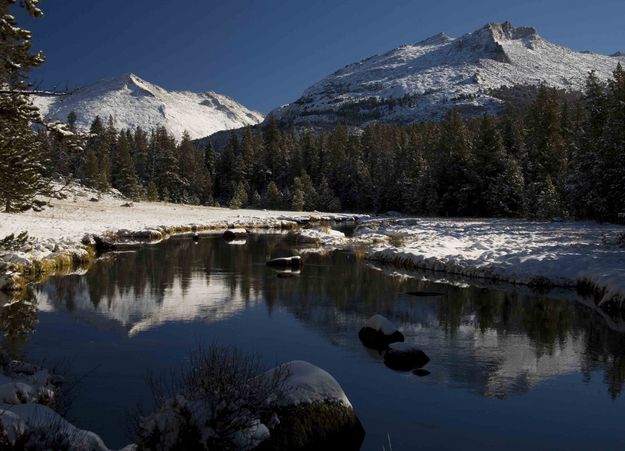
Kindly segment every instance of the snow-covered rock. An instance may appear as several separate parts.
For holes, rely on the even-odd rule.
[[[391,343],[404,341],[404,336],[393,323],[382,315],[376,314],[369,318],[359,332],[359,337],[362,343],[369,348],[378,349],[384,349]]]
[[[263,120],[262,114],[248,109],[230,98],[214,92],[197,93],[185,91],[168,91],[144,80],[134,74],[130,73],[110,79],[100,81],[77,89],[69,94],[60,96],[40,96],[34,98],[34,103],[47,119],[65,121],[70,112],[76,113],[78,129],[87,130],[97,115],[105,122],[110,115],[116,128],[134,128],[139,126],[148,131],[162,125],[179,140],[184,131],[188,131],[192,139],[208,136],[218,131],[238,128],[259,123]]]
[[[588,72],[595,70],[599,78],[605,79],[611,76],[619,61],[625,61],[623,54],[610,56],[578,52],[554,44],[542,38],[534,28],[513,26],[508,22],[501,24],[491,23],[478,30],[454,39],[442,33],[412,45],[405,45],[381,55],[376,55],[356,63],[348,65],[308,88],[298,100],[275,110],[271,113],[276,119],[295,125],[331,125],[339,122],[360,126],[376,121],[405,123],[439,119],[452,107],[467,115],[477,115],[496,112],[504,103],[491,92],[503,87],[534,86],[544,84],[568,91],[582,91]]]
[[[323,369],[304,361],[292,361],[281,365],[289,369],[289,375],[284,384],[283,389],[275,402],[275,414],[268,423],[271,436],[255,449],[261,451],[265,450],[318,449],[332,449],[359,450],[364,436],[364,431],[349,400],[336,379]],[[265,373],[270,377],[274,370]]]
[[[60,376],[50,373],[48,370],[32,364],[14,360],[0,365],[0,403],[16,405],[18,404],[35,403],[44,404],[52,407],[55,403],[55,393],[63,380]],[[0,359],[6,360],[6,356],[2,356]]]
[[[358,449],[364,435],[360,424],[346,395],[336,380],[324,370],[304,361],[292,361],[270,370],[252,379],[252,385],[259,383],[258,387],[263,386],[265,380],[273,387],[259,410],[251,410],[244,393],[236,392],[241,399],[223,399],[218,402],[203,398],[193,399],[193,393],[179,394],[169,399],[154,413],[139,420],[139,445],[146,448],[170,449],[183,448],[189,444],[207,446],[229,444],[240,450],[267,450],[320,449],[327,445],[348,445],[340,449]],[[238,416],[234,422],[219,416],[232,413]],[[285,376],[278,385],[274,381],[275,375]]]
[[[0,449],[55,449],[103,451],[109,450],[96,434],[76,428],[52,409],[55,405],[56,392],[64,379],[45,369],[31,363],[15,360],[9,361],[7,354],[1,353],[0,361]],[[127,450],[133,449],[127,446]]]
[[[282,394],[276,404],[282,406],[290,406],[315,402],[334,401],[341,403],[346,406],[351,408],[351,404],[341,387],[334,377],[324,370],[306,361],[292,361],[283,365],[288,367],[290,373],[284,385]]]

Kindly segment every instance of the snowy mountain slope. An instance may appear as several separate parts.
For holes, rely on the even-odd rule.
[[[228,97],[212,92],[201,93],[168,91],[148,82],[133,74],[125,74],[114,78],[97,82],[79,89],[65,96],[51,97],[38,97],[33,101],[47,118],[65,121],[69,113],[73,111],[77,114],[77,126],[82,129],[88,129],[94,118],[99,115],[105,122],[111,115],[117,128],[132,128],[139,126],[147,130],[163,125],[179,140],[186,129],[193,138],[199,138],[219,131],[257,124],[263,120],[263,116],[259,113],[248,109]]]
[[[545,84],[568,91],[581,91],[589,71],[595,70],[602,79],[609,78],[619,61],[625,61],[625,56],[620,53],[609,56],[574,51],[549,42],[540,37],[534,28],[524,27],[515,28],[507,22],[502,24],[489,24],[478,30],[455,39],[441,33],[413,45],[405,45],[384,54],[371,57],[343,68],[307,89],[297,101],[274,110],[271,114],[286,123],[298,125],[308,124],[317,125],[332,124],[340,121],[355,125],[363,125],[371,121],[385,121],[408,122],[438,119],[449,109],[455,108],[467,115],[495,112],[503,102],[492,95],[492,90],[507,87]]]

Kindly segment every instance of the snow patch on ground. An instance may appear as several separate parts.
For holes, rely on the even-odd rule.
[[[366,221],[356,229],[355,235],[359,240],[379,238],[381,234],[386,237],[401,236],[403,241],[398,247],[387,243],[375,246],[367,252],[366,257],[371,260],[407,267],[449,272],[471,277],[480,277],[523,284],[549,284],[561,286],[575,286],[581,281],[588,280],[604,290],[607,297],[619,296],[625,300],[625,250],[614,244],[614,238],[625,231],[624,226],[571,221],[549,222],[497,219],[481,220],[425,219],[401,219],[397,220],[376,220]]]
[[[297,244],[314,244],[326,246],[340,246],[346,244],[347,241],[344,233],[332,229],[310,228],[303,229],[293,232],[289,239]]]

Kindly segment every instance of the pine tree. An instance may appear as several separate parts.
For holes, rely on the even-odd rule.
[[[248,203],[248,196],[246,188],[244,182],[239,182],[234,186],[233,190],[233,195],[228,204],[229,208],[237,209],[242,208]]]
[[[543,185],[544,189],[537,195],[536,216],[540,218],[549,219],[560,216],[562,209],[560,202],[559,196],[550,176],[548,174]]]
[[[179,164],[179,175],[184,184],[181,202],[197,204],[204,188],[203,186],[203,178],[205,174],[205,170],[201,161],[200,154],[194,148],[189,133],[184,131],[181,141],[177,149],[177,153]]]
[[[93,150],[87,150],[85,154],[85,161],[82,170],[81,170],[83,182],[90,186],[94,187],[97,186],[99,175],[98,159]]]
[[[157,201],[159,197],[159,195],[158,190],[154,181],[151,181],[148,183],[146,196],[149,201]]]
[[[440,125],[440,130],[436,161],[435,176],[438,188],[438,195],[441,213],[447,216],[462,215],[470,215],[474,201],[475,185],[476,181],[472,170],[471,153],[471,143],[469,130],[457,111],[452,111]]]
[[[304,192],[300,189],[295,189],[293,192],[292,196],[291,205],[291,209],[295,211],[303,211],[304,209],[305,202],[304,197]]]
[[[582,103],[585,116],[575,141],[575,147],[569,172],[567,193],[572,213],[578,218],[596,218],[600,216],[599,212],[604,210],[604,199],[601,193],[601,179],[602,181],[600,154],[600,146],[607,116],[606,85],[598,79],[596,73],[592,72],[588,76]]]
[[[334,193],[330,187],[328,181],[324,176],[321,181],[319,187],[319,209],[323,211],[333,212],[337,212],[341,211],[341,207],[340,200],[336,197]]]
[[[42,176],[44,170],[42,146],[31,126],[31,122],[38,121],[38,115],[28,98],[20,93],[28,87],[26,80],[29,70],[43,63],[44,58],[41,53],[31,54],[31,33],[17,26],[14,16],[9,14],[9,7],[13,2],[1,1],[0,6],[0,54],[2,58],[0,65],[0,85],[7,90],[0,94],[0,207],[7,211],[21,211],[31,208],[40,208],[44,203],[35,200],[35,195],[44,191],[48,187]],[[26,0],[20,4],[25,7],[30,16],[39,17],[43,15],[37,7],[37,1]]]
[[[117,143],[116,156],[113,174],[113,186],[129,198],[136,199],[140,197],[141,191],[140,183],[135,170],[134,163],[131,156],[130,149],[130,145],[127,134],[121,133]]]
[[[526,140],[528,156],[524,174],[528,188],[527,193],[527,205],[531,207],[538,205],[541,196],[551,189],[546,184],[549,178],[555,190],[555,194],[559,199],[563,193],[567,167],[565,142],[562,133],[561,107],[557,90],[541,86],[536,98],[529,108],[527,123],[528,132]],[[532,212],[541,215],[538,211]]]
[[[234,194],[233,190],[239,182],[243,181],[241,170],[241,162],[238,148],[239,144],[238,139],[235,133],[231,133],[227,144],[220,156],[218,162],[217,173],[215,181],[215,190],[218,196],[223,199],[230,199]]]
[[[215,177],[217,168],[217,164],[219,156],[214,149],[212,143],[208,139],[204,149],[203,162],[207,172],[212,181]]]
[[[186,187],[186,181],[180,177],[178,159],[175,139],[170,134],[164,127],[158,127],[153,135],[154,142],[153,146],[156,154],[156,167],[155,182],[161,193],[161,198],[166,201],[179,202],[183,201],[183,194]]]
[[[265,208],[272,209],[281,209],[283,206],[283,195],[278,188],[275,182],[271,181],[268,185],[265,192],[263,199],[263,204]]]
[[[473,214],[480,216],[487,216],[516,215],[521,213],[523,204],[523,181],[521,172],[515,160],[507,155],[503,139],[496,126],[494,118],[483,115],[474,148],[474,176],[476,181]]]
[[[274,117],[270,116],[267,120],[267,124],[263,130],[265,165],[264,163],[266,178],[280,182],[286,169],[284,164],[285,162],[283,140],[278,124]]]
[[[613,79],[609,81],[607,88],[607,105],[608,115],[603,135],[600,162],[600,168],[603,204],[600,220],[617,221],[619,213],[625,213],[625,71],[619,62],[613,74]]]
[[[291,204],[290,206],[292,210],[297,211],[303,211],[305,207],[305,195],[303,185],[299,177],[295,177],[293,184],[292,195],[291,200]]]
[[[149,154],[149,139],[148,134],[140,127],[136,127],[132,136],[131,153],[137,174],[143,185],[146,185],[153,175],[149,173],[148,168]]]
[[[252,195],[251,206],[255,207],[253,208],[258,208],[262,206],[262,198],[258,191],[254,191]]]

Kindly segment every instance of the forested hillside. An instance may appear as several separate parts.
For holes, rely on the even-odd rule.
[[[344,125],[320,134],[280,131],[276,121],[270,120],[261,131],[246,130],[240,140],[234,133],[220,155],[209,146],[199,153],[187,135],[178,143],[162,128],[150,131],[139,129],[118,131],[98,118],[94,122],[82,153],[68,151],[61,142],[43,132],[39,135],[45,142],[48,175],[73,175],[88,185],[102,189],[114,187],[131,197],[178,202],[225,205],[236,208],[249,206],[301,210],[344,210],[364,212],[395,210],[410,214],[454,216],[522,216],[547,218],[565,216],[615,221],[625,208],[625,72],[619,65],[611,81],[604,83],[592,74],[588,77],[585,95],[577,101],[545,86],[538,89],[525,108],[508,107],[500,116],[466,120],[454,111],[439,123],[424,123],[403,127],[388,125],[371,125],[360,134],[350,133]]]

